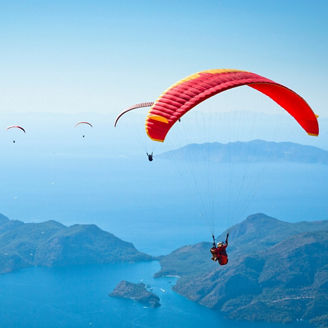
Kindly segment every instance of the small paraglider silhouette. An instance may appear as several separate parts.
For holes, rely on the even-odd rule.
[[[149,152],[146,153],[149,161],[153,161],[153,152],[151,153],[147,153]]]
[[[7,130],[14,129],[18,129],[24,132],[25,134],[26,132],[26,131],[23,127],[16,125],[11,126],[7,127],[6,131]],[[12,141],[15,145],[16,141],[15,139],[14,139]]]
[[[75,124],[75,128],[76,127],[80,125],[86,125],[91,127],[92,129],[93,125],[91,123],[84,121],[80,121],[82,122],[77,122],[79,123]],[[82,138],[85,138],[86,135],[84,134],[83,133]]]

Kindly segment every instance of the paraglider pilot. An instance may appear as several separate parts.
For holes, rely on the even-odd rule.
[[[228,243],[229,233],[227,233],[225,242],[220,242],[216,245],[215,239],[214,235],[212,235],[213,241],[213,246],[210,250],[212,257],[211,259],[214,261],[219,261],[217,262],[221,265],[226,265],[228,262],[228,256],[226,252],[226,247],[227,249]]]
[[[147,153],[148,159],[149,161],[153,161],[153,152],[149,154],[147,151],[146,155]]]

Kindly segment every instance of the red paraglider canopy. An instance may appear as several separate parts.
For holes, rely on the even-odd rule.
[[[184,114],[203,101],[219,93],[229,89],[245,85],[253,88],[268,96],[287,111],[309,135],[317,136],[319,132],[317,117],[303,98],[290,89],[269,79],[253,73],[244,71],[229,69],[215,69],[201,72],[192,75],[178,82],[165,91],[155,102],[152,106],[146,120],[146,131],[149,137],[153,140],[163,142],[168,132],[171,128]]]

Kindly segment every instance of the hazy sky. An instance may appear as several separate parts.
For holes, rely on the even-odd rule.
[[[200,1],[188,0],[123,0],[119,1],[83,0],[58,0],[54,1],[40,0],[9,0],[0,2],[0,40],[1,44],[0,59],[0,109],[2,113],[19,112],[57,112],[74,113],[83,112],[116,113],[126,106],[137,102],[154,100],[165,89],[177,80],[197,71],[213,68],[236,68],[252,71],[287,85],[302,95],[321,116],[328,116],[328,103],[326,95],[327,55],[328,1],[272,0],[215,0]],[[250,99],[241,97],[233,97],[233,103],[237,110]]]
[[[149,165],[144,152],[154,150],[155,156],[161,151],[179,147],[190,142],[247,140],[259,138],[270,140],[287,140],[328,148],[327,60],[328,2],[305,0],[125,0],[113,1],[107,0],[0,0],[0,148],[4,154],[0,174],[4,186],[0,202],[8,205],[0,210],[15,218],[22,214],[12,212],[16,209],[24,213],[30,205],[30,216],[39,215],[39,219],[46,219],[49,215],[33,213],[47,194],[47,214],[57,208],[63,213],[69,208],[62,202],[67,201],[72,211],[66,215],[79,216],[74,211],[74,204],[82,203],[97,196],[94,177],[110,187],[95,204],[101,204],[108,197],[108,212],[113,200],[107,195],[116,194],[115,185],[111,186],[110,181],[118,176],[111,168],[111,159],[140,157],[142,165]],[[135,103],[155,100],[166,88],[178,80],[195,72],[213,68],[235,68],[254,72],[286,85],[302,95],[320,116],[320,138],[310,137],[277,105],[267,97],[247,87],[237,88],[207,100],[172,129],[164,145],[152,142],[150,150],[135,134],[144,138],[144,114],[133,113],[115,130],[112,125],[114,118],[123,108]],[[84,168],[67,180],[72,187],[70,196],[63,197],[66,179],[70,175],[67,161],[73,163],[71,167]],[[96,127],[91,130],[74,129],[75,122],[89,120]],[[26,136],[19,131],[6,131],[5,126],[19,123],[27,129]],[[104,157],[105,179],[95,170],[97,160]],[[221,120],[210,119],[215,110],[232,111],[234,115],[221,114]],[[198,125],[204,111],[208,119],[202,127]],[[84,196],[75,197],[74,188],[87,192]],[[256,124],[256,114],[265,120],[263,124]],[[245,122],[250,123],[246,130],[238,130]],[[245,116],[248,112],[256,110],[255,116]],[[134,162],[122,160],[127,166]],[[82,132],[88,134],[84,140],[81,136]],[[284,116],[281,121],[277,112]]]

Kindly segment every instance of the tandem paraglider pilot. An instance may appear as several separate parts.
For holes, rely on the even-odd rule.
[[[213,246],[210,250],[212,257],[211,259],[214,261],[219,261],[217,262],[221,265],[226,265],[228,262],[228,256],[226,250],[228,243],[229,233],[227,233],[225,242],[220,242],[216,245],[215,239],[214,235],[212,235],[213,239]]]

